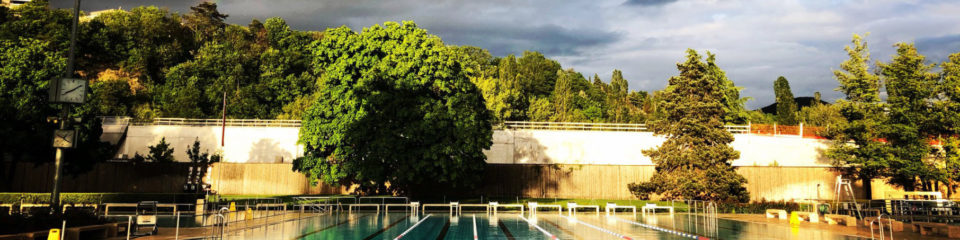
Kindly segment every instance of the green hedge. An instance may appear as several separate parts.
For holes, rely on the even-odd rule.
[[[162,203],[196,203],[196,199],[204,197],[203,195],[193,194],[177,194],[145,193],[61,193],[61,202],[65,204],[80,203],[133,203],[141,201],[158,201]],[[0,193],[0,203],[22,203],[39,203],[49,203],[50,193]]]

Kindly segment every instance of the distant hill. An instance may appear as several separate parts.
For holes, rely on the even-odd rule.
[[[804,107],[810,106],[813,105],[814,101],[815,101],[814,97],[796,97],[794,99],[798,106],[798,111]],[[760,109],[763,113],[768,114],[776,114],[777,103],[775,102],[771,104]],[[829,104],[828,102],[820,100],[822,104]]]

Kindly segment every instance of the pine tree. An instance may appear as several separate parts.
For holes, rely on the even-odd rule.
[[[558,76],[554,88],[553,93],[555,112],[555,120],[561,122],[570,120],[569,113],[573,106],[573,89],[572,82],[573,80],[568,72],[563,70],[558,70],[557,73]]]
[[[796,103],[788,82],[786,78],[781,75],[774,83],[774,89],[776,97],[778,123],[784,125],[796,125],[798,121],[796,117],[797,107]]]
[[[695,50],[687,50],[687,60],[677,65],[681,75],[670,78],[668,87],[662,92],[659,105],[662,109],[663,117],[649,124],[656,135],[666,136],[666,140],[660,147],[643,151],[656,165],[656,172],[649,182],[629,185],[631,192],[642,198],[648,198],[650,193],[655,193],[666,199],[686,199],[732,201],[744,202],[749,200],[749,194],[744,186],[746,179],[737,173],[731,163],[739,157],[739,152],[728,145],[733,141],[733,135],[724,129],[724,120],[725,112],[724,103],[725,93],[722,79],[709,72],[709,67]]]
[[[628,92],[629,92],[627,80],[624,79],[620,70],[615,69],[612,74],[610,87],[610,91],[608,91],[608,101],[611,120],[618,123],[627,122],[629,111],[629,105]]]

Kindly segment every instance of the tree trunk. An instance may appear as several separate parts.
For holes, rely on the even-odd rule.
[[[863,186],[864,196],[866,199],[871,200],[873,199],[872,192],[872,179],[870,178],[861,178],[862,186]]]

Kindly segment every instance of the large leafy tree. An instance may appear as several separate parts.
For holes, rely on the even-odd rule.
[[[558,76],[555,71],[562,70],[560,64],[554,60],[547,58],[539,52],[533,51],[524,51],[522,56],[517,61],[517,77],[521,82],[525,93],[532,96],[536,96],[540,97],[550,95]]]
[[[796,114],[797,114],[797,104],[794,98],[787,79],[781,75],[774,83],[774,88],[776,99],[776,109],[779,124],[788,125],[796,125],[798,122]]]
[[[745,103],[752,98],[746,97],[740,97],[740,92],[743,88],[735,85],[735,83],[726,76],[725,71],[720,68],[716,62],[716,55],[708,52],[706,58],[707,70],[707,74],[714,78],[720,79],[721,85],[721,90],[724,94],[722,101],[725,113],[724,119],[725,123],[736,124],[743,124],[748,122],[751,113],[744,107]]]
[[[386,190],[402,190],[413,185],[441,184],[460,187],[476,184],[485,165],[485,156],[482,151],[492,145],[491,116],[484,106],[481,92],[468,79],[454,52],[444,45],[440,38],[429,34],[412,22],[397,23],[388,22],[383,25],[375,25],[357,33],[345,27],[327,30],[323,39],[313,45],[314,73],[322,73],[317,101],[304,113],[299,142],[305,146],[305,156],[294,161],[294,170],[304,173],[313,182],[322,181],[328,183],[355,183],[367,189]],[[389,181],[390,189],[384,187]]]
[[[939,125],[935,118],[934,109],[932,104],[937,94],[938,74],[931,72],[936,64],[927,64],[924,56],[919,54],[913,44],[907,43],[897,43],[897,54],[890,63],[879,63],[879,71],[887,93],[888,118],[884,126],[887,130],[885,136],[888,146],[894,156],[891,160],[887,175],[889,182],[909,190],[920,188],[924,191],[933,191],[933,182],[942,180],[943,175],[929,156],[936,151],[929,143],[931,138],[936,136]]]
[[[229,16],[218,11],[216,3],[204,1],[196,6],[190,7],[191,12],[184,20],[184,25],[192,29],[195,34],[195,38],[201,43],[205,43],[209,41],[214,41],[218,39],[224,31],[227,25],[224,20]]]
[[[886,130],[882,128],[886,118],[884,111],[884,107],[879,98],[879,77],[871,73],[869,68],[870,56],[867,44],[860,35],[854,35],[850,45],[844,48],[850,58],[841,63],[840,70],[835,70],[834,74],[840,85],[837,89],[846,94],[846,99],[837,101],[839,111],[847,121],[837,126],[836,132],[832,132],[827,136],[833,140],[830,147],[826,152],[826,156],[832,159],[832,163],[841,174],[861,180],[868,196],[871,194],[871,180],[882,176],[882,172],[889,167],[889,163],[895,157],[885,142],[878,141],[883,138]]]
[[[749,194],[744,186],[746,179],[737,173],[731,162],[739,157],[739,153],[728,145],[733,141],[733,135],[724,129],[724,117],[726,113],[723,102],[725,97],[723,80],[710,73],[710,67],[695,50],[688,50],[685,62],[677,64],[680,75],[669,78],[669,84],[662,94],[660,105],[664,116],[650,124],[654,134],[666,136],[666,141],[657,148],[643,151],[656,165],[656,172],[649,182],[630,184],[630,190],[636,195],[646,198],[650,193],[655,193],[666,199],[689,199],[745,202],[749,200]]]

